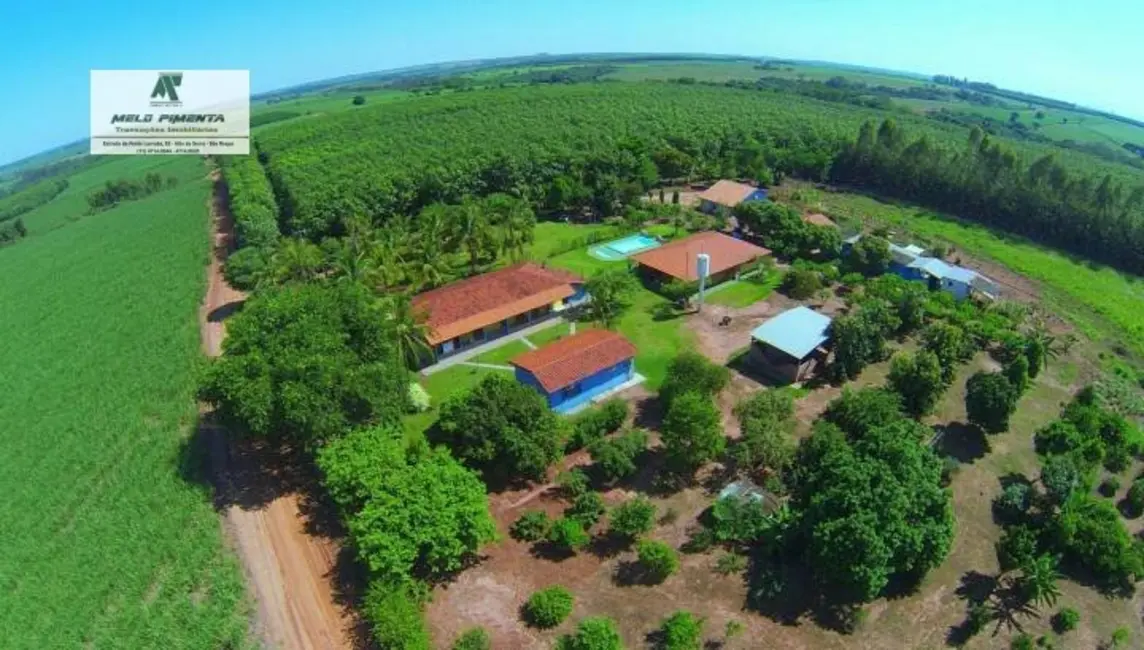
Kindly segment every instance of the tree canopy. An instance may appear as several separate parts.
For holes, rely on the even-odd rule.
[[[355,284],[331,286],[303,285],[285,287],[256,294],[228,323],[228,335],[223,345],[223,354],[208,370],[201,387],[201,397],[216,406],[216,412],[229,424],[254,436],[285,440],[303,445],[314,445],[337,437],[356,425],[396,422],[408,408],[408,373],[398,360],[384,310],[368,291]]]
[[[565,423],[553,413],[541,395],[531,388],[502,375],[489,375],[468,393],[455,395],[442,404],[437,425],[458,458],[478,469],[488,478],[500,480],[539,479],[553,462],[558,459],[567,433]]]
[[[324,476],[326,488],[346,517],[350,534],[362,560],[376,578],[396,585],[412,577],[433,578],[461,568],[463,561],[483,544],[496,539],[496,526],[489,513],[485,487],[478,477],[451,457],[444,448],[430,448],[422,442],[408,446],[399,429],[375,428],[355,431],[326,445],[318,454],[317,463]]]

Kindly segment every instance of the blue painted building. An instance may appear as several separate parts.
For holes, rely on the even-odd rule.
[[[907,280],[925,282],[933,290],[945,291],[958,299],[964,299],[975,293],[990,298],[996,298],[1000,290],[993,281],[975,271],[947,263],[943,260],[927,255],[925,249],[915,245],[901,245],[890,243],[891,256],[890,271]],[[848,254],[850,247],[860,239],[860,234],[844,240],[843,254]]]
[[[622,336],[607,330],[598,329],[585,331],[563,338],[538,349],[527,352],[511,360],[517,381],[534,388],[545,397],[550,407],[557,412],[565,413],[576,409],[635,378],[635,346]]]

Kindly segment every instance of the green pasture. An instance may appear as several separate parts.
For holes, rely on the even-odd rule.
[[[744,308],[762,300],[769,296],[780,285],[783,274],[775,272],[763,277],[753,277],[741,280],[734,280],[718,287],[705,297],[705,301],[712,304],[737,308]]]
[[[0,647],[9,649],[82,648],[246,648],[249,608],[238,563],[224,545],[219,519],[199,476],[201,455],[190,443],[196,423],[195,381],[202,362],[196,313],[202,298],[209,243],[206,201],[210,191],[201,159],[139,159],[105,165],[76,176],[72,192],[109,178],[155,167],[184,179],[178,187],[68,224],[70,212],[53,201],[26,220],[35,235],[0,251],[0,315],[0,422],[0,443],[5,459],[0,465],[0,511],[4,532],[0,537]]]

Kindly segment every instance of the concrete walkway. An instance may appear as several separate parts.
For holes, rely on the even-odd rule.
[[[568,323],[561,317],[555,317],[516,331],[491,341],[465,350],[424,368],[419,372],[423,375],[427,376],[464,362],[474,357],[530,335],[558,325]]]
[[[492,364],[465,361],[461,363],[461,365],[473,367],[497,370],[514,371],[513,367],[508,365]]]

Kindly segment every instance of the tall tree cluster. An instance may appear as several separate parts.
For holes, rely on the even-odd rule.
[[[917,202],[1011,232],[1135,273],[1144,273],[1144,181],[1128,182],[1109,173],[1089,173],[1064,167],[1055,154],[1046,154],[1034,160],[1026,160],[1013,150],[974,127],[963,145],[955,146],[926,134],[912,138],[890,117],[879,125],[869,122],[862,125],[855,140],[846,146],[831,168],[831,179],[877,190],[882,193]]]

